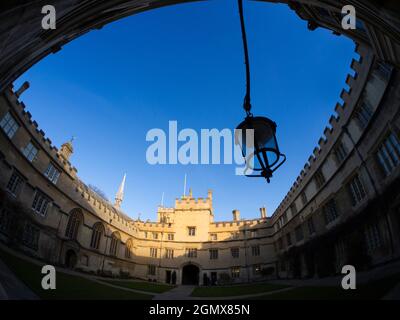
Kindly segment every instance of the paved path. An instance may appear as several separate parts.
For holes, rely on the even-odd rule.
[[[196,287],[194,286],[185,285],[181,285],[174,288],[173,289],[163,293],[157,294],[153,297],[153,300],[189,300],[193,298],[194,297],[190,297],[190,295],[194,289]]]
[[[171,290],[154,296],[152,300],[239,300],[255,298],[256,297],[269,295],[282,292],[288,291],[294,289],[293,287],[286,288],[277,290],[251,294],[237,296],[207,297],[198,297],[190,296],[196,286],[181,285]]]
[[[16,277],[13,273],[4,263],[0,258],[0,300],[35,300],[39,298],[22,282]]]
[[[236,296],[238,295],[233,296],[219,297],[190,297],[191,299],[196,300],[242,300],[256,298],[261,296],[265,296],[274,294],[282,292],[289,291],[294,289],[294,287],[288,287],[290,288],[278,289],[280,290],[269,291],[251,294]]]

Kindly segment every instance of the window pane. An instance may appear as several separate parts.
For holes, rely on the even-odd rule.
[[[0,123],[0,126],[8,137],[11,139],[14,135],[19,127],[19,126],[16,121],[11,115],[9,112],[3,117],[3,118]]]

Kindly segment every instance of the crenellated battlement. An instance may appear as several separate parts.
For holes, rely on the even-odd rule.
[[[184,196],[180,198],[176,198],[175,203],[175,210],[211,210],[212,212],[212,197],[208,196],[207,198],[201,198],[203,197],[194,198],[191,194],[188,196]]]
[[[35,142],[39,144],[40,148],[48,154],[52,160],[56,162],[64,171],[74,179],[76,178],[77,170],[69,161],[66,161],[59,155],[57,147],[53,145],[51,140],[46,136],[44,131],[40,129],[38,123],[34,120],[32,120],[32,116],[30,112],[25,109],[25,104],[19,101],[13,89],[13,86],[9,86],[5,93],[5,94],[15,113],[22,124],[28,131]]]
[[[224,229],[222,228],[239,227],[245,227],[259,226],[260,224],[264,224],[268,223],[270,218],[264,218],[260,219],[244,219],[236,221],[217,221],[212,223],[211,226],[216,227],[214,228],[219,228]]]
[[[174,213],[175,211],[175,209],[170,207],[168,207],[158,206],[157,211],[159,213]]]
[[[340,94],[341,101],[336,104],[334,109],[335,113],[331,115],[328,126],[324,128],[323,135],[319,139],[317,145],[308,159],[303,168],[288,192],[272,216],[275,221],[281,214],[287,210],[289,206],[311,180],[314,174],[321,166],[337,141],[343,126],[347,124],[353,111],[356,106],[363,89],[364,85],[367,80],[373,61],[373,53],[366,47],[357,44],[356,51],[359,55],[359,60],[353,59],[351,63],[350,68],[354,71],[354,75],[348,74],[346,78],[346,83],[349,87],[348,91],[345,87]]]

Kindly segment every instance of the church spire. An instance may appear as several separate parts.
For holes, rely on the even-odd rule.
[[[126,174],[124,174],[123,179],[117,193],[115,197],[115,207],[120,208],[121,204],[123,200],[124,194],[125,182],[126,178]]]

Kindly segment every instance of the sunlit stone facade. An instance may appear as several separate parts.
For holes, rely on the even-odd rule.
[[[233,211],[232,221],[214,222],[212,191],[204,198],[196,198],[191,194],[177,199],[173,208],[158,207],[158,222],[145,222],[131,219],[118,208],[122,199],[114,206],[89,189],[77,176],[77,170],[70,164],[70,157],[74,150],[71,142],[65,144],[58,150],[39,128],[8,84],[22,71],[51,51],[56,51],[60,46],[55,46],[31,55],[23,56],[16,42],[11,60],[5,51],[0,58],[1,83],[0,110],[0,240],[28,253],[55,264],[64,265],[88,272],[120,276],[129,276],[169,283],[212,283],[252,281],[278,277],[308,277],[332,275],[339,272],[342,265],[349,263],[360,269],[370,268],[399,258],[400,254],[400,121],[399,117],[400,95],[398,17],[390,10],[383,9],[372,14],[371,7],[365,3],[359,15],[359,29],[344,32],[340,27],[340,0],[336,6],[323,1],[290,1],[289,6],[303,19],[307,20],[311,31],[320,26],[350,37],[358,44],[356,50],[359,57],[351,62],[352,73],[346,77],[347,88],[342,91],[339,102],[315,149],[287,195],[272,216],[268,217],[264,209],[253,215],[260,217],[253,220],[241,220],[239,211]],[[35,52],[36,41],[32,43],[30,52]],[[79,34],[70,34],[72,39]]]
[[[79,180],[69,160],[73,147],[70,141],[57,150],[38,128],[11,89],[7,90],[0,100],[0,117],[2,125],[0,145],[1,155],[1,187],[4,191],[1,211],[2,239],[7,242],[9,237],[7,226],[16,209],[27,214],[21,216],[23,235],[20,248],[33,255],[53,262],[89,272],[130,276],[159,281],[181,283],[182,279],[189,283],[208,281],[216,282],[220,277],[239,282],[263,277],[263,270],[269,266],[275,267],[275,255],[272,236],[273,230],[269,223],[264,208],[260,209],[260,219],[240,220],[240,212],[233,210],[233,221],[215,222],[212,201],[212,190],[208,191],[206,198],[194,198],[192,192],[176,200],[173,208],[158,207],[158,222],[146,222],[131,219],[116,206],[106,201]],[[123,202],[123,183],[116,196],[117,204]],[[193,266],[186,277],[183,272],[186,265]],[[14,207],[14,201],[20,203],[20,207]],[[274,277],[274,271],[270,269],[270,277]]]

